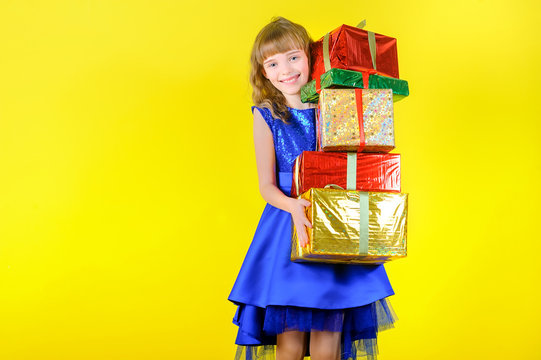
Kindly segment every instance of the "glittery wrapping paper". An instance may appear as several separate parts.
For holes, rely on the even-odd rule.
[[[392,90],[366,89],[322,89],[318,104],[317,121],[318,150],[328,151],[388,152],[395,148]],[[362,105],[362,127],[359,121],[359,113],[360,105]],[[362,104],[357,102],[362,98]]]
[[[311,229],[307,228],[309,240],[309,244],[303,249],[299,244],[294,226],[292,230],[292,242],[291,261],[297,261],[361,264],[378,264],[407,256],[407,218],[408,194],[400,193],[368,192],[368,253],[360,253],[359,249],[360,227],[361,222],[360,215],[359,191],[313,188],[300,196],[311,202],[311,206],[306,208],[306,215],[313,225]]]
[[[384,89],[391,89],[393,92],[393,102],[398,101],[409,95],[409,89],[408,82],[404,80],[373,74],[368,74],[360,72],[334,68],[321,75],[320,82],[320,89],[317,89],[316,80],[312,80],[301,88],[301,102],[308,102],[317,103],[319,96],[318,90],[326,88],[338,88],[342,87],[355,88]],[[365,86],[364,81],[366,76],[368,76],[368,87]]]
[[[292,196],[296,197],[311,188],[322,188],[329,184],[335,184],[345,189],[347,185],[347,153],[337,152],[327,152],[305,151],[296,159],[294,167],[292,186]],[[363,191],[371,191],[400,192],[400,154],[382,154],[356,153],[356,190]]]
[[[372,60],[369,48],[367,31],[352,26],[342,25],[330,33],[329,42],[329,55],[331,68],[337,68],[358,71],[373,69]],[[379,74],[399,79],[397,47],[397,39],[380,34],[375,33],[376,47],[376,69]],[[312,65],[312,80],[325,72],[323,57],[323,37],[311,45]]]

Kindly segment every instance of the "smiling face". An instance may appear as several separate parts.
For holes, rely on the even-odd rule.
[[[304,51],[300,49],[294,49],[282,53],[278,53],[268,57],[264,60],[263,65],[264,75],[288,100],[293,97],[300,97],[300,88],[308,82],[309,70],[308,59]]]

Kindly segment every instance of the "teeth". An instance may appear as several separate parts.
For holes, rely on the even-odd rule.
[[[290,83],[295,81],[297,77],[298,76],[295,76],[289,80],[282,80],[283,83]]]

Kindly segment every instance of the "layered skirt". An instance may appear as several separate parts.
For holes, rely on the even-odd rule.
[[[238,360],[275,359],[276,336],[286,331],[328,331],[341,332],[341,359],[375,359],[377,352],[377,332],[392,327],[396,319],[387,297],[394,294],[383,265],[352,265],[313,263],[295,263],[290,260],[292,227],[291,214],[267,204],[262,215],[251,244],[228,299],[238,306],[233,321],[239,328],[236,340]],[[292,173],[278,173],[278,186],[286,195],[290,193]]]

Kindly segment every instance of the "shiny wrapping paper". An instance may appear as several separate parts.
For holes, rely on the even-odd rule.
[[[408,194],[401,193],[365,192],[346,190],[312,188],[300,196],[311,202],[311,206],[306,208],[306,215],[312,224],[312,228],[307,228],[309,243],[304,249],[300,246],[294,226],[292,232],[292,243],[291,260],[336,263],[367,264],[378,264],[407,256],[407,218]]]
[[[305,151],[296,159],[293,170],[292,196],[296,197],[311,188],[322,188],[329,184],[334,184],[346,189],[364,191],[400,192],[400,154],[379,154],[357,153],[329,152]]]
[[[322,89],[320,96],[317,112],[317,140],[318,150],[324,151],[388,152],[394,148],[394,126],[392,90],[362,89]]]
[[[395,38],[390,37],[374,32],[376,53],[375,57],[376,69],[373,65],[369,42],[369,32],[354,26],[343,25],[329,33],[329,48],[330,68],[337,68],[358,71],[374,70],[381,75],[387,76],[399,79],[397,47],[397,42]],[[325,69],[323,54],[323,37],[311,45],[311,53],[313,61],[312,66],[312,79],[314,79],[330,69]]]
[[[338,88],[342,87],[357,88],[382,89],[391,89],[393,92],[393,99],[395,102],[409,95],[409,89],[407,81],[374,74],[368,76],[368,85],[363,83],[367,75],[360,72],[353,71],[334,68],[321,75],[319,88],[317,87],[315,79],[309,82],[301,88],[301,102],[308,102],[317,103],[321,89],[328,88]]]

